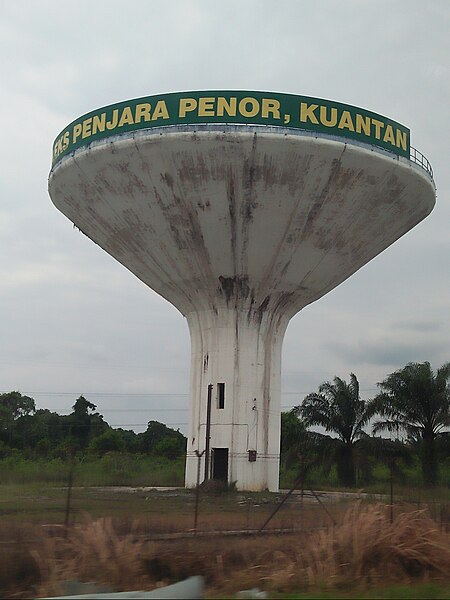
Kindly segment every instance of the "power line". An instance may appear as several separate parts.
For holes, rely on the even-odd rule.
[[[131,397],[189,397],[189,393],[140,393],[132,392],[128,393],[124,392],[90,392],[84,391],[81,395],[98,396]],[[23,394],[28,394],[52,396],[76,396],[80,394],[80,391],[74,392],[35,391],[24,391]],[[281,392],[281,396],[310,394],[311,390],[307,391],[299,391]],[[360,388],[360,392],[378,391],[378,388]],[[0,394],[12,392],[10,390],[2,390]]]
[[[134,397],[188,397],[189,393],[145,393],[101,392],[82,392],[82,395],[97,396]],[[80,391],[74,392],[60,392],[38,391],[23,390],[23,394],[45,395],[50,396],[68,396],[66,395],[75,396],[80,395]],[[12,392],[10,390],[0,391],[0,394]]]
[[[131,409],[113,409],[103,408],[100,410],[104,410],[109,412],[118,413],[144,412],[186,412],[190,410],[187,408],[153,408]],[[59,410],[68,414],[72,414],[69,409],[65,408],[52,407],[52,410]]]
[[[150,412],[154,413],[169,412],[187,412],[191,409],[187,408],[149,408],[133,409],[116,409],[112,408],[110,409],[106,407],[100,410],[110,413],[125,413]],[[56,407],[52,407],[52,411],[59,411],[66,414],[72,414],[69,409],[65,408]],[[297,405],[291,405],[287,406],[280,406],[281,410],[289,410],[295,407]],[[259,409],[263,412],[276,413],[277,411]]]
[[[146,427],[148,426],[148,422],[144,422],[146,423],[119,423],[109,424],[110,426],[114,428],[121,427]],[[163,423],[167,426],[186,426],[190,424],[186,423],[182,423],[176,422],[174,423]]]

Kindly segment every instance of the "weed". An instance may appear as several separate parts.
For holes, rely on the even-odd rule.
[[[154,544],[148,544],[135,536],[133,530],[125,535],[119,535],[116,531],[111,518],[103,518],[95,520],[88,519],[84,524],[72,529],[66,538],[45,536],[42,548],[32,552],[40,571],[41,583],[37,594],[46,596],[61,594],[61,582],[68,580],[91,581],[112,586],[117,589],[137,589],[144,584],[149,584],[149,577],[145,578],[144,561],[154,556]]]
[[[64,536],[57,529],[16,525],[17,530],[4,525],[1,534],[19,542],[5,547],[0,592],[7,596],[56,595],[61,593],[61,582],[71,580],[111,585],[117,590],[147,589],[197,574],[206,577],[209,595],[233,595],[237,590],[259,587],[273,594],[322,590],[320,597],[344,597],[347,590],[358,590],[360,596],[370,597],[368,590],[380,590],[389,585],[448,585],[450,569],[450,535],[441,530],[425,511],[407,507],[390,522],[389,506],[356,503],[341,517],[338,526],[296,534],[243,537],[200,536],[178,539],[151,541],[149,537],[153,531],[169,526],[169,518],[181,516],[176,513],[158,523],[145,518],[124,520],[108,518],[93,519],[86,517]],[[209,515],[215,527],[229,523],[228,516],[220,509],[233,501],[227,493],[226,500],[214,495],[211,500],[216,512]]]

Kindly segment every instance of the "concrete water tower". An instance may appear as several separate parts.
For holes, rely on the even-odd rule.
[[[201,478],[222,478],[246,490],[278,490],[280,433],[280,370],[282,341],[288,322],[298,311],[330,291],[426,217],[435,205],[435,190],[430,163],[410,145],[409,130],[395,121],[362,109],[316,98],[265,92],[211,91],[150,96],[108,106],[84,115],[67,126],[55,141],[48,189],[54,203],[80,230],[173,305],[187,318],[191,336],[190,422],[187,446],[186,487],[197,484],[197,454],[201,454]]]

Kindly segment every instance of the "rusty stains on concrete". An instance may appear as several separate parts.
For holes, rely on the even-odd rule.
[[[232,299],[236,302],[247,300],[250,292],[250,288],[248,284],[249,278],[246,274],[245,276],[239,276],[229,277],[219,276],[220,287],[219,290],[224,296],[228,304]]]

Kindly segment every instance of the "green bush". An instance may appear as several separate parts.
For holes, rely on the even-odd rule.
[[[119,485],[142,486],[184,486],[184,457],[174,460],[163,458],[116,452],[110,452],[99,458],[83,455],[75,458],[74,479],[74,486],[98,486]],[[0,484],[36,483],[43,482],[58,485],[67,485],[70,466],[70,459],[56,458],[48,460],[38,459],[25,459],[15,454],[0,459]]]
[[[12,455],[0,460],[0,482],[6,484],[40,482],[59,484],[63,484],[67,481],[68,473],[68,464],[61,459],[57,458],[52,460],[29,460],[16,455]]]
[[[120,452],[125,450],[125,441],[122,436],[117,430],[109,429],[91,440],[88,447],[88,451],[101,456],[109,452]]]

